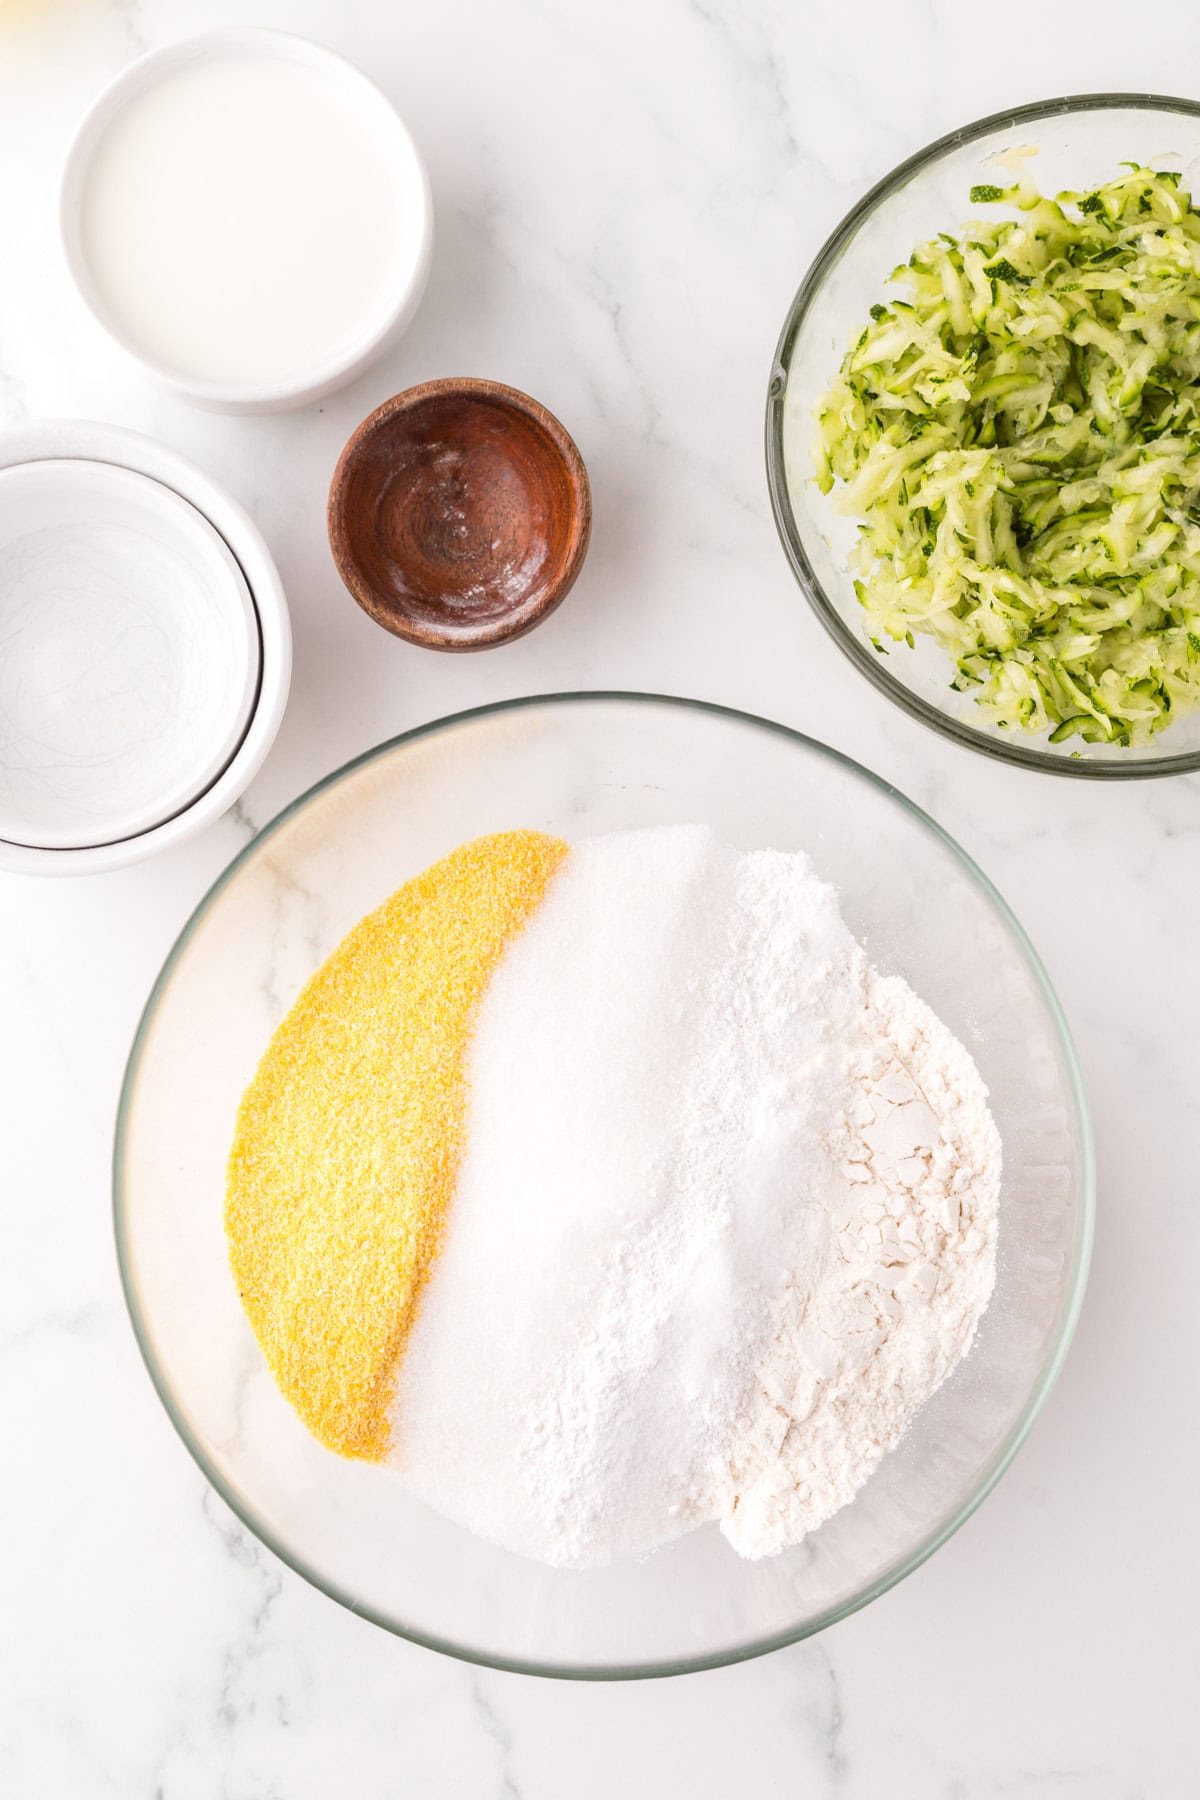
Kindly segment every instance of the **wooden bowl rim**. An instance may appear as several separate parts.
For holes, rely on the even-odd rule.
[[[388,398],[367,415],[350,435],[335,465],[327,501],[327,528],[333,560],[344,585],[367,615],[394,635],[426,648],[452,652],[482,649],[513,640],[531,630],[557,608],[575,583],[588,549],[592,517],[590,482],[581,453],[561,421],[543,404],[521,390],[486,378],[444,377],[420,383]],[[566,554],[561,572],[545,587],[535,604],[521,603],[503,617],[452,637],[419,620],[402,616],[380,603],[362,576],[345,523],[345,497],[352,466],[375,435],[398,418],[442,398],[477,400],[532,420],[544,433],[566,472],[571,495]]]

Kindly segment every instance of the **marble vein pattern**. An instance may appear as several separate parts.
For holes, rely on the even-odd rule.
[[[297,664],[290,708],[271,758],[239,806],[200,838],[143,867],[85,881],[0,881],[0,1267],[0,1795],[25,1800],[652,1800],[1195,1800],[1200,1762],[1195,1717],[1197,1351],[1200,958],[1193,951],[1200,780],[1099,788],[995,768],[910,724],[856,678],[811,618],[774,540],[762,466],[762,413],[773,345],[793,289],[826,233],[868,184],[940,131],[1013,102],[1115,86],[1186,91],[1200,68],[1200,19],[1192,0],[1163,0],[1136,22],[1118,1],[1010,0],[1000,13],[931,0],[607,0],[417,0],[400,10],[360,0],[258,0],[254,21],[323,39],[367,68],[400,106],[428,157],[439,227],[432,280],[414,328],[380,366],[316,410],[248,421],[195,412],[144,383],[88,320],[68,286],[54,232],[56,176],[72,125],[98,88],[144,47],[247,16],[235,0],[0,0],[0,422],[53,414],[106,418],[162,436],[234,489],[267,535],[293,605]],[[256,1543],[207,1489],[150,1389],[119,1296],[109,1209],[111,1129],[124,1060],[152,979],[197,899],[257,828],[319,776],[378,740],[443,713],[522,692],[627,686],[713,698],[784,720],[859,758],[929,809],[994,878],[1042,953],[1074,1027],[1096,1117],[1101,1215],[1089,1299],[1067,1370],[1031,1440],[981,1513],[915,1577],[824,1637],[741,1667],[675,1681],[611,1686],[541,1682],[468,1667],[393,1639],[324,1599]],[[524,386],[561,415],[588,460],[595,497],[594,547],[571,600],[531,638],[483,657],[440,658],[384,638],[341,589],[324,545],[324,491],[351,427],[390,391],[458,371]],[[280,891],[280,923],[319,942],[323,923],[310,897]],[[265,973],[264,1014],[277,1010],[286,976],[278,958]]]

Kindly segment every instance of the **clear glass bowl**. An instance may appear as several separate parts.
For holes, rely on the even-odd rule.
[[[775,724],[698,703],[639,695],[577,694],[508,703],[440,721],[382,746],[336,772],[287,809],[234,860],[187,923],[152,992],[133,1048],[120,1105],[115,1160],[116,1233],[125,1291],[144,1356],[169,1414],[209,1480],[262,1542],[329,1595],[398,1634],[474,1661],[545,1674],[593,1677],[663,1674],[732,1662],[813,1633],[888,1589],[948,1538],[993,1486],[1024,1438],[1060,1367],[1081,1300],[1092,1222],[1091,1154],[1084,1098],[1065,1023],[1032,948],[988,881],[934,823],[884,783],[834,752]],[[711,1525],[646,1558],[587,1573],[553,1571],[490,1547],[424,1507],[379,1467],[337,1459],[312,1440],[276,1390],[243,1315],[227,1263],[222,1219],[224,1168],[237,1103],[273,1028],[302,983],[353,923],[399,884],[462,841],[499,828],[533,826],[573,840],[606,830],[701,820],[741,847],[807,848],[841,893],[846,916],[878,967],[905,975],[970,1047],[989,1086],[1006,1153],[997,1288],[972,1352],[854,1502],[795,1550],[757,1565],[740,1561]]]
[[[1122,161],[1135,159],[1184,171],[1195,191],[1200,185],[1200,105],[1183,99],[1118,94],[1077,96],[1021,107],[980,120],[938,140],[899,166],[868,192],[825,243],[792,302],[780,338],[768,390],[766,432],[768,481],[777,527],[793,571],[822,623],[862,674],[910,715],[958,742],[1017,766],[1083,777],[1142,777],[1200,769],[1200,711],[1173,725],[1148,747],[1126,750],[1013,735],[989,724],[967,695],[951,690],[952,662],[936,643],[918,638],[915,651],[900,645],[882,657],[869,645],[846,561],[857,534],[854,520],[838,515],[811,478],[812,413],[875,302],[885,295],[889,273],[923,240],[958,228],[970,216],[969,189],[976,182],[994,180],[986,159],[1013,146],[1037,145],[1034,175],[1044,193],[1091,187],[1113,176]]]

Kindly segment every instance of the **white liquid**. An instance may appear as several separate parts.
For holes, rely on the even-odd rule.
[[[82,247],[101,305],[129,346],[183,377],[223,384],[285,384],[339,361],[381,325],[420,254],[422,218],[413,172],[400,166],[382,131],[356,114],[351,97],[318,71],[282,57],[230,54],[168,73],[118,115],[97,147],[83,194]]]

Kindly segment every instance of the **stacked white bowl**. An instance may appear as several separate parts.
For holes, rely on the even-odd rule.
[[[192,834],[227,810],[260,767],[280,725],[290,681],[291,634],[282,584],[265,542],[246,514],[216,483],[172,450],[138,434],[96,422],[55,420],[20,424],[0,432],[0,869],[63,875],[110,869],[144,858]]]

